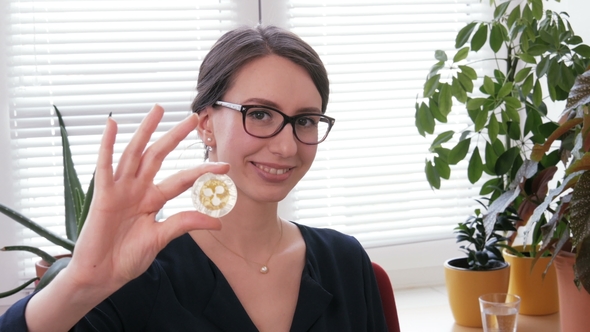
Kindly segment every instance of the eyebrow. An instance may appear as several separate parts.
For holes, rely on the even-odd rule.
[[[254,97],[256,98],[249,98],[245,100],[242,104],[245,105],[249,104],[253,104],[272,107],[281,110],[281,109],[278,104],[270,100],[262,98],[258,98]],[[296,113],[317,113],[322,114],[322,113],[319,108],[313,107],[306,107],[296,110]]]

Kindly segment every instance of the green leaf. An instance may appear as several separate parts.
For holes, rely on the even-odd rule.
[[[520,116],[517,110],[511,107],[506,107],[505,110],[504,110],[509,119],[515,122],[520,122]]]
[[[79,235],[85,223],[89,210],[92,201],[94,189],[95,171],[93,175],[89,184],[88,190],[85,196],[85,198],[83,208],[79,217],[77,221],[77,231],[78,235]]]
[[[24,226],[43,237],[51,242],[64,248],[67,250],[72,251],[74,248],[74,242],[63,238],[48,229],[46,229],[40,225],[16,211],[0,203],[0,213],[2,213]]]
[[[549,49],[550,48],[546,45],[540,44],[535,44],[533,45],[527,49],[526,53],[531,56],[538,56],[542,55],[548,51]]]
[[[471,39],[471,49],[476,52],[480,50],[483,46],[487,40],[488,29],[487,24],[483,23],[482,23]]]
[[[583,43],[583,39],[579,36],[575,35],[573,36],[572,36],[566,40],[566,43],[570,45],[577,45]]]
[[[498,154],[491,143],[486,142],[485,154],[484,154],[486,166],[488,166],[490,173],[495,175],[495,172],[493,168],[498,158]],[[494,143],[499,141],[495,140]]]
[[[74,242],[76,241],[78,236],[77,227],[77,221],[83,206],[84,196],[78,176],[74,167],[68,136],[62,116],[55,104],[54,106],[59,123],[62,142],[62,158],[63,166],[64,188],[65,225],[68,239]]]
[[[541,104],[542,100],[542,88],[539,81],[537,80],[534,86],[532,99],[533,105],[538,107]]]
[[[490,35],[489,44],[494,53],[498,53],[498,52],[502,46],[503,40],[504,42],[505,35],[503,31],[503,26],[499,24],[493,24],[492,27]]]
[[[520,59],[524,61],[525,63],[532,64],[536,64],[536,60],[535,60],[534,56],[527,54],[524,53],[519,55]]]
[[[435,59],[439,60],[440,62],[444,62],[448,60],[446,53],[442,50],[436,50],[435,53]]]
[[[469,138],[459,142],[450,152],[448,158],[448,163],[452,165],[455,165],[466,157],[469,147],[471,139]]]
[[[541,20],[541,19],[543,15],[543,5],[542,0],[531,0],[532,4],[532,11],[533,17],[537,20]]]
[[[434,118],[431,113],[427,105],[423,101],[419,106],[416,102],[416,107],[415,124],[417,128],[419,133],[423,136],[426,134],[424,133],[433,134],[435,125]]]
[[[465,90],[457,78],[453,77],[452,80],[452,86],[451,84],[452,90],[452,94],[459,102],[464,103],[467,101],[467,94]]]
[[[495,93],[495,85],[492,79],[488,76],[484,76],[484,81],[483,88],[484,92],[490,95],[494,95]]]
[[[68,265],[71,259],[70,257],[67,257],[59,259],[49,267],[49,268],[45,273],[37,285],[35,289],[37,291],[41,290],[51,282],[55,277],[60,272]]]
[[[470,49],[468,48],[470,47],[463,47],[456,53],[453,59],[453,62],[456,63],[467,58]]]
[[[481,187],[479,194],[482,195],[487,195],[498,189],[501,179],[495,178],[494,178],[485,182]]]
[[[437,88],[439,84],[440,77],[440,73],[429,78],[425,84],[424,85],[423,98],[428,98],[432,96]]]
[[[507,123],[508,131],[508,136],[513,140],[520,140],[521,136],[520,125],[519,121],[515,120],[511,118],[512,120]],[[516,117],[519,117],[518,112],[513,112],[516,113]]]
[[[437,171],[440,177],[447,180],[450,178],[451,169],[447,162],[442,158],[436,157],[434,157],[434,164]]]
[[[520,82],[524,80],[529,74],[531,70],[531,67],[524,67],[517,72],[514,79],[515,81],[516,82]]]
[[[499,20],[505,13],[507,9],[510,4],[510,1],[505,1],[507,2],[502,3],[495,8],[494,13],[494,20]]]
[[[530,74],[525,80],[522,84],[521,87],[522,94],[526,97],[528,96],[531,91],[533,87],[534,81],[534,75],[532,74]]]
[[[517,147],[512,147],[500,155],[497,160],[495,166],[495,171],[496,175],[503,175],[509,172],[516,158],[519,154],[519,151]]]
[[[474,87],[472,79],[471,79],[465,74],[461,72],[457,73],[457,78],[462,87],[463,87],[464,91],[471,93],[473,91],[473,87]]]
[[[455,48],[458,49],[462,47],[469,39],[473,31],[478,23],[474,22],[471,22],[461,29],[458,33],[456,37],[455,44]]]
[[[514,24],[520,17],[520,6],[515,6],[512,10],[507,20],[507,26],[510,28],[512,28]]]
[[[515,97],[509,96],[508,96],[504,98],[504,101],[507,107],[511,108],[515,110],[519,110],[522,106],[522,105],[519,99]]]
[[[499,131],[499,125],[497,119],[495,115],[490,115],[489,120],[487,127],[488,131],[488,135],[490,139],[490,141],[495,141],[497,138]]]
[[[541,77],[545,75],[547,72],[549,68],[550,59],[547,55],[547,57],[541,57],[541,59],[538,64],[536,68],[536,73],[537,77]]]
[[[29,280],[23,284],[11,290],[3,292],[0,292],[0,298],[2,298],[10,296],[15,294],[26,288],[28,286],[34,282],[38,280],[38,278],[36,277]]]
[[[464,65],[459,65],[458,67],[461,71],[461,73],[465,74],[468,78],[472,80],[476,80],[478,78],[477,73],[472,67]]]
[[[487,100],[486,98],[472,98],[468,100],[466,106],[468,110],[476,110],[480,108]]]
[[[56,260],[53,256],[46,252],[40,249],[35,247],[22,245],[17,245],[19,246],[6,246],[2,248],[0,248],[0,250],[5,251],[25,251],[30,252],[38,256],[45,261],[51,264],[52,263]]]
[[[431,115],[437,120],[442,123],[446,123],[447,121],[447,116],[442,114],[439,109],[438,104],[438,92],[429,99],[429,107]]]
[[[586,58],[590,58],[590,46],[583,44],[584,45],[580,45],[574,48],[573,47],[573,51]]]
[[[489,115],[488,111],[484,110],[480,110],[477,114],[474,123],[476,132],[480,132],[485,126],[488,121],[488,115]]]
[[[452,107],[452,90],[451,86],[447,83],[444,83],[440,85],[440,93],[438,103],[439,109],[442,114],[446,117],[451,111]]]
[[[425,172],[428,181],[431,187],[436,189],[440,189],[440,176],[431,161],[426,161]]]
[[[512,91],[513,87],[513,83],[509,81],[508,81],[501,87],[498,93],[497,98],[503,98],[509,95]]]
[[[473,152],[470,159],[468,167],[468,178],[469,180],[472,184],[478,181],[481,177],[483,173],[483,165],[481,157],[479,153],[479,151],[478,147],[476,147]]]
[[[441,61],[439,61],[431,67],[428,77],[431,77],[437,74],[440,69],[444,68],[445,64],[445,62]]]
[[[433,141],[429,149],[432,153],[435,149],[439,147],[444,143],[448,142],[454,136],[455,132],[451,130],[450,131],[446,131],[438,135]]]

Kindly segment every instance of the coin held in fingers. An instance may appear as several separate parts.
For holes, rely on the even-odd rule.
[[[193,203],[197,211],[215,218],[224,216],[232,210],[237,200],[237,190],[235,185],[231,178],[224,174],[205,173],[196,180],[192,188],[191,195]]]

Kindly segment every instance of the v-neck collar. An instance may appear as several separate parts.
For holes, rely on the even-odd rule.
[[[318,279],[318,274],[313,263],[314,257],[309,253],[308,244],[307,233],[300,225],[296,224],[299,229],[306,244],[306,260],[301,279],[297,303],[290,332],[299,332],[308,331],[321,316],[325,311],[334,296],[323,288]],[[215,264],[209,259],[216,281],[212,295],[203,312],[204,316],[213,324],[223,331],[232,331],[257,332],[258,330],[252,321],[223,274]]]

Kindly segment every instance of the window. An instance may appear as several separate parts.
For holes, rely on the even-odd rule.
[[[435,49],[452,50],[457,32],[468,22],[483,18],[485,5],[476,0],[353,1],[347,0],[321,1],[288,0],[289,28],[308,41],[321,55],[330,75],[331,94],[327,112],[338,119],[328,140],[320,145],[320,152],[310,172],[293,193],[295,219],[319,227],[328,226],[356,236],[366,247],[371,247],[431,240],[452,237],[452,228],[472,213],[475,203],[471,197],[477,196],[478,190],[470,187],[462,170],[453,171],[458,181],[444,182],[442,191],[432,192],[425,181],[424,162],[430,141],[419,136],[414,125],[414,106],[429,69],[435,62],[433,55]],[[459,118],[449,125],[461,128],[464,120]]]
[[[278,22],[301,36],[317,50],[328,68],[332,91],[327,113],[338,120],[327,141],[320,144],[317,159],[311,171],[280,207],[284,217],[313,226],[334,228],[356,236],[366,247],[372,247],[431,240],[451,237],[454,225],[472,212],[474,191],[462,177],[465,172],[455,171],[458,180],[444,183],[445,190],[433,193],[426,183],[423,168],[429,142],[418,135],[414,125],[414,104],[437,49],[451,49],[457,31],[467,22],[481,18],[483,9],[478,0],[427,0],[312,1],[284,0],[283,8],[275,2],[263,2],[262,14],[282,21]],[[107,115],[111,112],[120,125],[115,153],[120,153],[148,109],[155,103],[161,103],[167,112],[155,138],[187,115],[193,97],[200,60],[220,35],[238,24],[254,25],[258,20],[257,1],[206,0],[194,1],[23,1],[12,0],[8,3],[7,86],[14,195],[14,206],[33,219],[62,234],[63,199],[61,149],[58,126],[51,105],[55,104],[64,115],[78,173],[85,188],[94,169],[98,144]],[[187,139],[165,162],[157,180],[177,170],[195,165],[202,160],[203,152],[195,134]],[[53,253],[60,251],[27,229],[19,232],[15,241],[41,247]],[[191,206],[187,194],[166,204],[162,217]],[[23,281],[29,278],[35,258],[27,255],[19,264]],[[462,126],[462,119],[458,118],[451,126]]]

